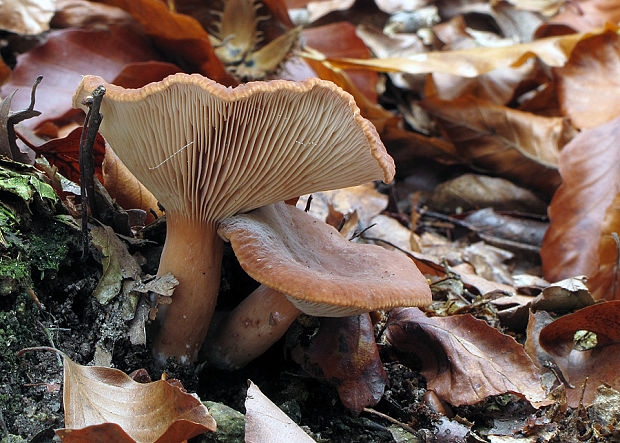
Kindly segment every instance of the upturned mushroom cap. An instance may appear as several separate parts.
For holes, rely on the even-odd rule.
[[[278,203],[249,212],[228,218],[219,223],[218,233],[229,241],[242,267],[250,276],[264,285],[286,295],[293,304],[306,314],[329,317],[348,316],[379,309],[388,309],[399,306],[421,306],[431,302],[431,293],[427,281],[410,259],[400,253],[372,245],[349,242],[334,228],[293,206]]]
[[[281,80],[248,83],[234,88],[227,88],[197,74],[189,75],[180,73],[168,77],[162,81],[132,90],[109,84],[98,76],[85,76],[73,97],[74,106],[84,108],[83,101],[97,86],[103,84],[107,91],[101,106],[104,117],[100,130],[121,160],[158,199],[168,211],[204,221],[211,222],[242,212],[307,193],[350,186],[376,179],[391,181],[394,175],[394,162],[385,150],[373,125],[362,117],[352,97],[332,83],[317,79],[295,82]]]

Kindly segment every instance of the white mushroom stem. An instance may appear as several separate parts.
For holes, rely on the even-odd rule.
[[[209,336],[206,346],[207,358],[210,364],[221,369],[239,369],[263,353],[283,336],[293,322],[301,312],[282,293],[261,285],[242,302],[222,321],[213,337]]]
[[[155,340],[154,355],[161,360],[172,357],[185,364],[192,362],[196,359],[198,351],[206,335],[215,306],[219,289],[223,248],[223,242],[216,232],[215,226],[211,223],[194,221],[168,212],[166,241],[160,261],[158,275],[171,273],[178,279],[179,283],[172,297],[172,303],[159,311],[158,316],[161,327]]]

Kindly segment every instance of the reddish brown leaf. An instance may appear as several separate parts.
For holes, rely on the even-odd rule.
[[[615,32],[608,31],[602,34],[584,39],[577,44],[571,54],[569,61],[563,67],[555,69],[558,85],[558,96],[562,110],[571,120],[574,125],[581,129],[595,127],[605,123],[620,115],[618,104],[620,100],[620,36]],[[595,96],[596,100],[591,99]]]
[[[355,26],[347,22],[337,22],[326,25],[312,28],[304,30],[302,35],[306,45],[321,52],[327,57],[342,57],[369,58],[371,54],[369,50],[364,43],[356,34]],[[356,70],[346,70],[347,74],[359,89],[368,99],[375,103],[377,102],[376,86],[378,79],[377,73],[367,70],[358,69]]]
[[[80,183],[79,160],[79,149],[82,127],[74,129],[67,137],[54,139],[38,147],[33,148],[37,154],[43,156],[54,166],[58,169],[59,173],[75,183]],[[105,142],[102,136],[97,134],[94,146],[95,173],[101,181],[103,179],[101,166],[105,155]]]
[[[171,63],[155,61],[141,62],[131,63],[125,66],[113,81],[114,84],[126,88],[139,88],[149,83],[162,80],[166,77],[181,71],[179,67]]]
[[[557,15],[549,21],[552,23],[568,25],[578,32],[584,32],[589,31],[597,27],[603,26],[607,23],[616,23],[620,22],[620,10],[616,0],[574,0],[574,3],[568,3],[566,7]]]
[[[606,383],[616,390],[620,388],[620,329],[620,301],[611,301],[590,306],[560,318],[542,329],[539,337],[540,345],[550,354],[575,388],[567,388],[567,404],[573,408],[579,405],[584,381],[588,377],[583,398],[583,404],[587,406],[592,403],[596,395],[596,389],[601,383]],[[574,342],[574,333],[579,330],[584,330],[596,333],[597,344],[594,348],[586,350],[575,349]]]
[[[368,313],[357,316],[338,318],[323,318],[318,333],[313,339],[308,351],[310,364],[318,365],[329,382],[336,386],[342,403],[348,408],[359,414],[365,407],[374,406],[382,397],[387,380],[387,376],[383,368],[375,341],[372,322]]]
[[[128,63],[156,59],[157,55],[147,40],[132,28],[127,26],[113,26],[106,30],[86,30],[70,29],[50,32],[45,43],[18,57],[17,64],[12,74],[10,82],[4,85],[1,91],[4,96],[16,89],[20,89],[13,99],[14,109],[24,109],[30,104],[30,92],[34,79],[39,75],[43,75],[44,79],[37,89],[35,108],[43,113],[40,117],[29,119],[21,123],[30,128],[34,128],[46,120],[52,120],[60,117],[72,108],[71,100],[76,87],[85,73],[96,74],[110,81],[114,79]]]
[[[600,272],[605,273],[604,269],[609,270],[607,280],[600,278],[604,274],[599,274],[595,285],[590,288],[595,299],[607,298],[612,299],[618,297],[618,275],[612,271],[617,257],[614,252],[615,247],[610,232],[620,232],[620,218],[617,210],[611,210],[609,217],[605,219],[606,214],[620,190],[620,116],[610,122],[596,128],[583,131],[566,146],[560,155],[560,172],[563,178],[563,183],[554,197],[549,209],[550,223],[541,250],[545,278],[550,281],[557,281],[577,275],[585,275],[591,277]],[[611,288],[616,280],[616,293],[605,292],[605,288]],[[598,248],[603,240],[603,249]]]
[[[557,166],[559,151],[574,133],[563,118],[542,117],[508,108],[469,96],[465,96],[451,101],[446,101],[431,97],[422,102],[422,106],[432,114],[438,117],[449,138],[454,144],[460,156],[469,160],[475,167],[484,169],[517,181],[524,185],[533,187],[549,195],[554,192],[560,181]]]
[[[207,431],[216,431],[215,422],[198,398],[187,393],[163,380],[150,383],[138,383],[121,371],[110,368],[78,365],[64,356],[64,383],[63,400],[65,412],[65,425],[67,429],[58,431],[76,442],[92,441],[86,439],[93,431],[90,426],[108,424],[103,426],[105,432],[111,432],[108,437],[120,435],[118,427],[109,424],[120,425],[122,431],[138,442],[175,442],[182,441]],[[95,441],[118,441],[116,438]]]
[[[50,25],[54,28],[99,28],[114,24],[118,25],[129,24],[137,25],[136,21],[127,12],[115,7],[91,2],[86,0],[56,0],[56,11]]]
[[[468,314],[445,317],[437,317],[429,318],[417,308],[392,309],[387,326],[387,339],[398,351],[415,354],[422,362],[422,374],[426,377],[428,386],[448,402],[455,405],[474,404],[489,396],[510,392],[536,403],[544,401],[545,395],[540,384],[540,376],[538,370],[520,345],[512,337],[502,334],[482,321]]]
[[[208,35],[198,21],[187,15],[171,12],[168,8],[166,3],[159,0],[100,0],[100,2],[122,8],[131,14],[144,28],[147,34],[153,38],[160,48],[171,55],[175,59],[179,58],[189,65],[190,69],[197,70],[204,75],[223,84],[232,85],[236,83],[226,72],[223,65],[214,52]]]

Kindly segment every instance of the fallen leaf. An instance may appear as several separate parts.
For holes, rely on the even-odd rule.
[[[469,96],[447,101],[431,97],[426,99],[421,103],[423,107],[438,118],[461,157],[470,161],[472,165],[516,181],[550,195],[554,192],[560,181],[557,166],[559,151],[573,137],[573,131],[564,118],[543,117],[498,105]]]
[[[510,46],[490,47],[477,47],[468,49],[449,51],[438,51],[422,53],[406,58],[393,57],[368,59],[338,58],[317,58],[331,64],[335,67],[344,69],[359,68],[364,68],[376,70],[380,72],[402,72],[412,74],[432,73],[441,72],[466,77],[474,77],[504,67],[517,67],[532,57],[538,57],[546,64],[553,67],[561,66],[565,64],[572,50],[579,41],[586,37],[604,32],[605,29],[595,29],[587,33],[565,35],[540,39],[527,43],[523,43]],[[606,29],[616,30],[615,26],[610,26]],[[310,53],[304,56],[313,57]]]
[[[617,104],[620,99],[620,36],[615,32],[609,31],[581,40],[574,48],[567,63],[563,66],[554,70],[558,87],[558,96],[563,113],[568,117],[575,126],[581,129],[592,128],[606,123],[620,115]],[[591,100],[595,95],[597,100]]]
[[[540,384],[540,375],[536,367],[519,344],[511,337],[500,333],[494,328],[468,314],[440,318],[438,317],[429,318],[417,308],[392,309],[387,325],[386,337],[391,345],[400,352],[415,354],[422,363],[421,373],[426,377],[428,388],[436,391],[439,396],[455,406],[476,403],[489,396],[510,392],[537,404],[544,401],[545,395]]]
[[[92,242],[94,246],[102,252],[103,274],[97,286],[93,292],[93,295],[100,303],[105,305],[119,294],[123,285],[123,281],[127,279],[134,281],[140,280],[141,271],[140,267],[134,258],[129,253],[126,247],[116,235],[110,226],[96,226],[91,229]]]
[[[432,207],[448,212],[454,212],[458,209],[465,211],[482,208],[492,208],[499,211],[515,211],[539,214],[546,214],[547,205],[531,191],[517,186],[506,179],[475,174],[464,174],[456,178],[445,182],[436,187],[432,195],[429,203]]]
[[[601,232],[601,236],[598,250],[599,256],[599,269],[591,276],[588,285],[594,294],[604,294],[604,297],[611,300],[616,300],[620,299],[620,242],[618,236],[620,228],[620,192],[608,208],[604,217]]]
[[[550,354],[575,388],[566,388],[567,398],[567,404],[571,407],[577,407],[580,403],[584,382],[583,403],[586,407],[592,404],[598,387],[601,383],[606,383],[616,390],[620,387],[620,373],[618,369],[620,365],[620,301],[610,301],[587,307],[568,315],[559,318],[541,330],[539,338],[540,344],[544,350]],[[596,345],[593,349],[583,350],[576,349],[574,345],[575,331],[586,330],[596,334]]]
[[[111,81],[117,76],[128,63],[154,59],[158,57],[147,39],[128,26],[112,26],[106,30],[92,30],[70,29],[50,32],[45,43],[19,56],[9,82],[2,87],[1,94],[6,95],[15,89],[19,89],[12,104],[18,109],[26,108],[30,102],[30,92],[33,80],[40,74],[45,78],[37,90],[36,107],[43,114],[39,117],[27,120],[20,124],[32,129],[45,121],[57,119],[72,109],[72,98],[75,88],[85,73],[96,74]]]
[[[30,0],[26,1],[22,0],[3,0],[0,4],[0,29],[11,32],[24,35],[30,35],[39,34],[49,29],[49,23],[54,13],[54,0],[40,0],[34,1]]]
[[[515,6],[520,9],[522,9],[539,12],[544,15],[548,16],[552,16],[556,14],[565,3],[567,3],[567,0],[507,0],[507,2]]]
[[[585,283],[585,278],[575,277],[554,283],[545,288],[532,302],[532,308],[539,310],[563,312],[584,308],[595,303]]]
[[[603,26],[607,23],[616,23],[620,22],[620,10],[615,0],[574,0],[574,3],[567,7],[549,21],[550,24],[561,24],[569,26],[576,31],[581,32],[589,31],[598,27]]]
[[[381,398],[388,380],[380,358],[377,346],[375,342],[372,321],[367,313],[356,316],[337,318],[322,318],[318,332],[312,339],[306,355],[300,363],[316,376],[323,377],[337,388],[339,396],[344,406],[356,413],[360,413],[364,408],[376,405]],[[311,370],[307,365],[315,365],[320,368],[319,374]],[[307,364],[303,363],[307,358]]]
[[[179,60],[179,63],[185,62],[192,69],[196,69],[202,74],[220,83],[227,85],[233,85],[237,82],[227,74],[222,63],[215,54],[207,33],[197,20],[187,15],[171,12],[166,3],[158,0],[100,0],[100,2],[121,8],[130,13],[144,28],[162,50],[170,55],[173,60]]]
[[[110,196],[116,200],[119,205],[125,209],[142,209],[147,213],[145,223],[153,222],[155,217],[151,211],[154,211],[157,216],[163,215],[154,196],[127,168],[120,160],[109,147],[105,149],[105,159],[103,162],[103,183]]]
[[[249,381],[249,385],[245,402],[246,414],[245,437],[245,441],[249,443],[270,443],[315,442],[303,430],[270,400],[260,390],[253,382]]]
[[[50,24],[54,28],[88,28],[95,29],[100,28],[105,28],[109,25],[137,25],[137,22],[133,19],[129,13],[119,8],[85,0],[56,0],[56,10]]]
[[[612,210],[608,219],[605,218],[607,211],[615,206],[614,200],[620,192],[620,117],[596,128],[581,131],[563,150],[560,157],[560,172],[564,181],[555,195],[549,208],[550,224],[545,236],[541,250],[541,254],[545,278],[550,281],[557,281],[577,275],[595,276],[602,269],[613,270],[617,259],[610,233],[620,231],[620,218],[617,211]],[[595,300],[606,298],[613,299],[618,297],[618,284],[620,277],[617,272],[608,272],[606,279],[597,278],[595,286],[589,286]],[[610,241],[609,247],[599,250],[602,238],[605,242]],[[615,286],[615,293],[609,290]]]
[[[63,402],[65,411],[65,429],[56,430],[63,442],[105,441],[172,442],[182,441],[207,431],[216,431],[216,423],[198,398],[163,380],[150,383],[138,383],[124,373],[116,369],[76,364],[64,355],[64,374]],[[130,439],[118,440],[123,434],[128,435]],[[98,425],[97,430],[91,427]]]
[[[80,183],[79,153],[79,148],[82,132],[82,128],[80,127],[73,130],[70,134],[63,138],[53,139],[38,147],[32,147],[38,155],[43,155],[51,164],[57,168],[60,174],[72,181],[76,183]],[[93,148],[95,167],[95,173],[100,180],[103,178],[101,168],[104,157],[105,149],[105,141],[101,135],[97,134]]]
[[[371,54],[368,48],[356,34],[355,26],[347,22],[337,22],[326,25],[310,28],[303,31],[302,35],[305,45],[319,51],[328,57],[342,57],[369,58]],[[376,103],[377,99],[376,87],[378,79],[377,73],[364,69],[346,71],[349,77],[358,88],[371,102]]]

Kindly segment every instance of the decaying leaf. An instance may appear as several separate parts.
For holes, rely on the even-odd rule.
[[[550,285],[541,292],[532,302],[532,307],[537,310],[554,311],[563,312],[583,308],[595,303],[585,283],[586,278],[580,277],[574,277]]]
[[[215,431],[217,426],[206,408],[196,396],[187,393],[179,387],[163,380],[150,383],[138,383],[121,371],[111,368],[78,365],[64,355],[64,376],[63,401],[65,412],[65,428],[56,431],[64,442],[107,441],[163,442],[182,441],[207,431]],[[116,440],[124,435],[129,435],[129,440]],[[88,440],[96,435],[98,440]]]
[[[426,378],[429,389],[436,391],[441,398],[454,405],[474,404],[489,396],[510,392],[520,396],[536,404],[545,400],[545,394],[541,386],[539,371],[524,351],[523,347],[512,338],[499,332],[485,323],[468,314],[441,318],[437,317],[429,318],[416,307],[391,310],[386,332],[388,341],[397,351],[415,354],[422,363],[422,373]]]
[[[619,296],[618,290],[620,274],[613,269],[617,267],[617,257],[611,232],[620,232],[620,220],[619,211],[612,209],[608,218],[605,217],[608,210],[615,207],[614,200],[620,192],[620,116],[608,123],[592,129],[585,130],[575,137],[563,150],[560,157],[560,172],[563,178],[563,183],[554,197],[549,208],[550,225],[545,236],[541,251],[545,278],[550,281],[557,281],[577,275],[595,276],[603,267],[609,269],[605,279],[598,278],[595,286],[589,286],[594,299],[613,299]],[[598,249],[602,239],[609,244],[604,250]]]
[[[557,15],[551,19],[549,23],[569,26],[573,29],[579,32],[586,32],[609,23],[616,23],[620,22],[620,11],[615,0],[576,0],[572,6],[566,7]]]
[[[71,101],[75,88],[85,73],[97,74],[112,81],[127,63],[157,59],[157,55],[146,38],[129,26],[113,26],[105,30],[90,30],[72,29],[51,31],[45,43],[19,56],[9,82],[2,87],[3,96],[15,89],[20,89],[13,99],[13,106],[17,109],[26,108],[30,102],[30,90],[34,79],[41,74],[46,79],[38,89],[36,107],[42,112],[42,116],[24,121],[22,125],[33,129],[44,121],[57,119],[72,109]]]
[[[558,95],[563,112],[569,117],[574,125],[581,129],[593,128],[610,121],[620,114],[617,104],[620,99],[620,36],[615,32],[608,31],[582,40],[574,48],[567,63],[553,72],[557,75],[558,87]],[[592,100],[592,96],[596,96],[597,100]]]
[[[598,386],[602,383],[606,383],[616,390],[620,388],[620,336],[620,301],[611,301],[593,305],[559,318],[542,329],[539,338],[540,344],[545,351],[549,353],[568,378],[574,388],[567,387],[567,402],[569,406],[574,407],[579,406],[583,392],[583,404],[587,406],[593,403]],[[596,346],[590,349],[582,350],[575,347],[575,333],[581,330],[589,331],[596,334]]]
[[[374,406],[382,397],[387,381],[387,376],[383,368],[375,341],[372,323],[368,313],[357,316],[338,318],[322,318],[318,333],[313,338],[305,356],[300,362],[313,374],[312,365],[320,368],[320,373],[312,375],[323,377],[330,383],[336,386],[340,398],[345,407],[357,413],[361,412],[365,407]],[[299,354],[296,359],[300,360]]]
[[[38,147],[32,147],[37,154],[45,156],[49,163],[57,168],[59,173],[70,180],[76,183],[80,184],[79,157],[79,150],[80,140],[82,133],[82,128],[75,128],[70,134],[63,138],[53,139]],[[104,159],[105,147],[105,141],[101,135],[97,134],[93,148],[95,169],[95,174],[102,180],[101,165]]]
[[[345,69],[358,68],[366,68],[384,72],[401,72],[415,74],[441,72],[466,77],[474,77],[502,67],[517,67],[530,58],[536,56],[549,66],[557,67],[565,64],[572,50],[579,41],[586,37],[604,32],[604,29],[596,29],[586,33],[565,35],[540,39],[529,43],[523,43],[510,46],[490,47],[479,47],[450,51],[439,51],[422,53],[406,58],[380,58],[374,59],[328,58],[321,59],[336,67]],[[305,56],[316,58],[316,54],[305,54]],[[616,30],[612,25],[609,29]]]
[[[440,119],[450,139],[455,145],[460,156],[467,159],[475,166],[517,181],[526,186],[533,187],[551,196],[560,182],[557,166],[559,151],[574,135],[566,120],[561,118],[543,117],[494,104],[468,95],[449,102],[430,97],[422,102],[424,108]]]
[[[158,0],[100,0],[103,3],[121,8],[130,13],[144,28],[147,34],[152,37],[160,48],[171,55],[171,59],[186,63],[203,74],[220,83],[233,86],[237,82],[227,74],[222,63],[215,54],[207,33],[195,19],[187,15],[175,13],[170,10],[165,2]]]
[[[245,437],[245,441],[250,443],[270,443],[315,442],[305,432],[267,397],[265,396],[255,384],[250,381],[245,402],[246,414]]]
[[[3,0],[0,4],[0,29],[19,34],[25,34],[27,35],[38,34],[49,29],[49,23],[54,13],[55,7],[55,0]]]
[[[126,247],[116,235],[110,226],[96,226],[91,229],[91,233],[93,244],[102,252],[103,275],[92,295],[102,304],[106,304],[120,293],[124,281],[128,279],[132,281],[136,281],[140,279],[141,269],[137,262],[129,253]]]

